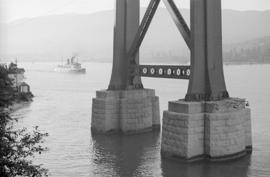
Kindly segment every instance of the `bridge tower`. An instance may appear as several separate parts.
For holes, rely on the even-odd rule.
[[[176,157],[180,157],[189,160],[205,158],[212,159],[219,159],[236,158],[252,151],[251,122],[250,109],[246,107],[246,99],[234,98],[229,97],[226,87],[223,70],[222,47],[222,35],[221,0],[190,0],[190,29],[173,0],[162,0],[170,14],[191,52],[191,66],[165,65],[139,65],[139,49],[158,7],[161,0],[151,0],[142,20],[140,24],[139,19],[139,0],[116,0],[116,20],[114,32],[114,53],[112,74],[110,84],[107,90],[101,91],[97,91],[97,97],[93,99],[92,116],[92,130],[96,132],[107,132],[113,130],[119,130],[123,132],[134,132],[146,130],[150,130],[154,127],[159,127],[160,123],[159,112],[159,102],[154,90],[144,89],[141,81],[141,77],[169,78],[176,79],[188,79],[189,83],[188,90],[185,98],[169,102],[168,110],[163,112],[161,151],[163,156]]]
[[[159,98],[155,95],[155,91],[151,89],[143,89],[140,76],[133,77],[131,84],[130,79],[130,63],[128,53],[139,27],[140,19],[140,0],[116,0],[115,11],[114,41],[113,54],[113,65],[110,83],[107,90],[97,91],[96,98],[93,99],[92,108],[92,128],[93,132],[114,132],[133,133],[152,130],[153,129],[159,129],[160,123]],[[137,52],[134,60],[135,64],[139,64],[139,56]]]

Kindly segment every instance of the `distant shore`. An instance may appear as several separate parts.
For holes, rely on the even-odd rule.
[[[270,63],[270,62],[224,62],[224,65],[269,65]]]
[[[232,61],[233,62],[228,61],[224,61],[223,64],[226,65],[268,65],[270,64],[270,60],[269,62],[259,62],[251,61],[247,62],[247,61],[240,62]],[[160,61],[150,61],[142,59],[143,61],[140,63],[145,64],[152,64],[169,65],[189,65],[189,63],[183,63],[175,61],[166,61],[166,64],[164,61],[164,63]],[[113,61],[103,60],[100,61],[96,60],[89,61],[85,60],[81,60],[83,65],[83,63],[102,63],[111,64],[112,62]],[[28,61],[21,61],[21,63],[33,63],[31,64],[40,63],[59,63],[59,61],[32,61],[26,60]],[[9,61],[2,61],[3,63],[7,62],[11,62]]]

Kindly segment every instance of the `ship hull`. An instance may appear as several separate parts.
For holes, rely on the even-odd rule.
[[[63,68],[57,67],[56,69],[55,67],[55,72],[68,73],[72,73],[77,74],[75,73],[80,74],[85,74],[86,73],[86,69],[85,68],[77,69]]]

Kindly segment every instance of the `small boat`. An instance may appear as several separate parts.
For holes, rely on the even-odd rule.
[[[84,68],[82,68],[81,64],[77,61],[79,60],[75,61],[75,58],[77,57],[73,56],[69,59],[68,58],[66,64],[62,64],[57,66],[55,69],[56,72],[74,73],[79,73],[84,74],[86,73],[86,69]]]

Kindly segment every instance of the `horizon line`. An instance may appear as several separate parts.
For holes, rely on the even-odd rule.
[[[113,11],[115,9],[106,9],[108,10],[103,10],[92,12],[87,13],[85,12],[73,12],[59,13],[51,14],[41,15],[25,17],[10,19],[12,20],[6,20],[0,21],[1,24],[6,24],[13,23],[17,21],[28,20],[30,20],[38,18],[54,16],[72,15],[91,15],[100,13],[105,12]],[[223,8],[222,11],[227,10],[241,12],[263,12],[270,11],[270,9],[258,10],[259,9],[242,10],[235,9]],[[181,8],[179,9],[186,10],[190,10],[190,8]],[[166,7],[159,7],[159,9],[166,9]],[[148,7],[146,7],[141,7],[141,9],[144,9]]]

